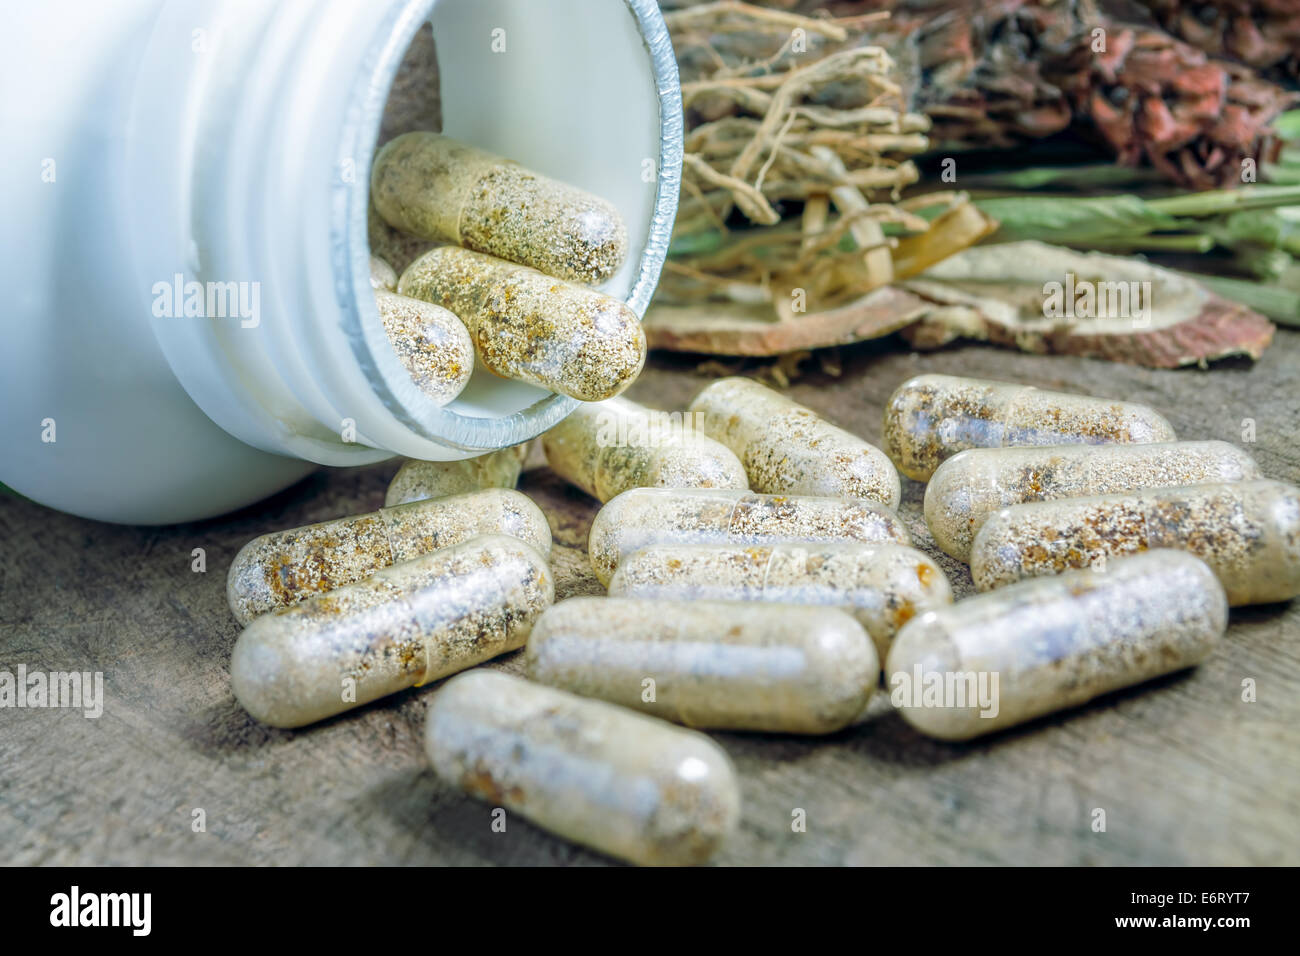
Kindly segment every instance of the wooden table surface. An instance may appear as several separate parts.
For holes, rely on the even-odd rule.
[[[20,499],[0,498],[0,669],[104,671],[107,701],[98,720],[67,710],[0,709],[0,862],[68,864],[597,864],[609,861],[511,817],[505,833],[493,833],[489,808],[436,782],[420,746],[431,687],[413,690],[303,731],[274,731],[253,722],[232,698],[227,665],[239,630],[224,601],[225,572],[238,547],[258,533],[378,508],[396,462],[372,467],[321,472],[260,505],[218,520],[164,528],[124,528],[57,514]],[[1203,666],[973,744],[931,742],[909,728],[878,694],[878,716],[861,727],[824,738],[718,734],[739,769],[744,804],[741,827],[716,860],[728,864],[1300,864],[1300,600],[1284,605],[1233,610],[1227,641]],[[916,356],[892,340],[844,350],[842,375],[810,374],[791,387],[790,395],[873,442],[879,441],[882,402],[903,379],[926,370],[1002,379],[1153,404],[1185,438],[1242,441],[1243,419],[1254,419],[1256,442],[1247,446],[1270,477],[1300,483],[1300,333],[1283,332],[1258,364],[1222,362],[1210,370],[1153,371],[1073,358],[1032,356],[975,346]],[[556,538],[555,568],[561,596],[600,592],[582,551],[595,503],[538,467],[520,485],[548,512]],[[658,408],[681,408],[707,380],[694,359],[658,356],[629,394]],[[919,514],[921,485],[905,481],[904,514],[919,545],[940,559],[961,596],[971,591],[967,569],[935,551]],[[195,547],[206,549],[207,573],[190,570]],[[1241,700],[1246,677],[1257,682],[1257,702]],[[806,833],[791,828],[795,808],[806,812]],[[1105,833],[1091,828],[1097,808],[1105,810]],[[516,654],[490,666],[520,668]]]

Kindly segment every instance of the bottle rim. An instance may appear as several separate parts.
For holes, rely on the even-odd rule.
[[[343,332],[353,356],[375,396],[399,424],[420,437],[463,452],[484,452],[525,442],[553,426],[578,407],[577,399],[551,393],[523,409],[496,417],[477,417],[419,400],[409,401],[413,389],[391,357],[379,352],[386,347],[370,284],[368,222],[370,169],[384,108],[405,54],[419,29],[429,20],[439,0],[409,0],[396,11],[391,29],[381,32],[353,90],[339,142],[337,161],[354,166],[356,183],[336,185],[330,219],[330,253]],[[684,126],[678,69],[666,25],[655,0],[622,0],[635,20],[647,54],[658,100],[660,133],[654,208],[633,284],[624,301],[643,319],[662,271],[677,209],[684,144]]]

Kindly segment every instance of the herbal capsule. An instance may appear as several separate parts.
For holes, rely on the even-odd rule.
[[[679,865],[705,862],[736,827],[741,803],[732,765],[725,752],[706,736],[605,702],[581,697],[491,670],[479,670],[453,678],[433,696],[426,731],[426,749],[438,777],[492,804],[512,810],[559,836],[641,865]]]
[[[389,567],[362,581],[350,584],[253,621],[238,639],[232,657],[232,683],[236,698],[256,719],[276,727],[301,727],[397,691],[433,681],[523,646],[533,622],[554,599],[553,579],[542,554],[512,536],[485,536]]]
[[[397,286],[397,275],[392,266],[382,259],[372,255],[370,259],[370,282],[373,289],[380,290],[395,291]]]
[[[464,319],[483,364],[498,376],[528,382],[583,401],[597,401],[612,397],[630,385],[642,368],[646,353],[646,337],[636,314],[621,301],[582,286],[555,279],[534,270],[460,248],[440,246],[414,261],[399,280],[399,292],[445,307]]]
[[[1006,506],[1036,501],[1104,495],[1118,492],[1196,484],[1250,480],[1261,477],[1259,468],[1247,453],[1224,441],[1089,446],[1080,445],[966,450],[940,464],[926,487],[924,503],[925,520],[939,548],[959,560],[969,561],[972,541],[988,515]]]
[[[1109,558],[1151,549],[1166,548],[1188,551],[1203,559],[1218,576],[1232,606],[1287,600],[1300,594],[1300,489],[1276,481],[1261,480],[1227,484],[1210,484],[1017,505],[990,515],[974,540],[971,557],[972,578],[980,590],[996,588],[1020,579],[1102,564]]]
[[[385,506],[390,507],[411,502],[462,494],[493,488],[514,489],[517,483],[532,442],[525,442],[473,458],[455,461],[427,461],[412,459],[405,462],[391,481],[386,493]]]
[[[389,341],[402,364],[418,387],[438,405],[445,405],[456,397],[466,386],[474,369],[474,347],[465,325],[450,311],[425,301],[375,288],[376,304]]]
[[[867,631],[883,660],[898,629],[919,612],[952,603],[951,587],[942,570],[927,556],[913,548],[898,544],[827,543],[762,545],[667,545],[647,547],[623,559],[609,582],[609,595],[670,600],[756,601],[798,605],[838,606],[850,612]]]
[[[736,377],[722,379],[705,388],[690,405],[690,411],[702,414],[705,431],[740,456],[752,490],[766,493],[868,498],[897,509],[901,496],[899,475],[884,452],[854,435],[825,421],[811,410],[750,379]]]
[[[603,503],[633,487],[748,489],[745,472],[739,460],[727,447],[694,430],[691,419],[680,415],[654,411],[622,398],[582,405],[543,436],[542,441],[549,467],[559,475]]]
[[[228,577],[227,594],[232,612],[241,625],[274,608],[289,606],[323,591],[360,581],[383,568],[485,534],[507,534],[523,540],[547,557],[551,551],[551,536],[545,516],[531,500],[515,490],[493,490],[411,503],[352,517],[347,517],[258,537],[244,546],[233,561]]]
[[[942,461],[964,449],[1008,446],[1171,442],[1177,437],[1165,418],[1146,406],[1080,395],[1047,391],[1024,385],[933,374],[914,377],[894,391],[883,415],[886,450],[903,475],[925,482]]]
[[[584,283],[603,282],[617,272],[627,255],[627,231],[613,205],[584,191],[537,174],[513,162],[431,132],[411,132],[395,138],[378,151],[373,164],[372,195],[377,212],[392,226],[425,239],[452,243],[539,270],[547,275]]]
[[[587,697],[595,697],[696,728],[811,734],[833,733],[861,717],[879,679],[880,663],[874,646],[859,623],[840,609],[655,599],[579,597],[554,605],[537,621],[527,644],[526,663],[529,679]]]
[[[902,521],[882,504],[861,499],[763,495],[738,490],[710,489],[631,489],[606,504],[596,516],[591,527],[588,550],[594,573],[607,586],[619,563],[634,552],[653,545],[736,544],[770,545],[784,543],[840,541],[911,544]]]
[[[1227,607],[1222,587],[1202,560],[1174,551],[1154,551],[1109,563],[1105,570],[1083,570],[1026,582],[924,614],[902,628],[885,665],[893,702],[910,724],[927,735],[947,740],[965,740],[1084,703],[1099,695],[1197,664],[1208,656],[1227,627]]]

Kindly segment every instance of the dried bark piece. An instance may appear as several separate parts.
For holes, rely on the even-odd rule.
[[[921,318],[932,306],[923,299],[896,287],[883,287],[847,305],[818,313],[802,314],[771,322],[771,305],[710,304],[695,306],[653,305],[646,317],[644,327],[650,347],[675,351],[738,356],[774,356],[795,351],[841,345],[887,335]]]
[[[1271,342],[1275,326],[1258,313],[1213,294],[1189,278],[1138,260],[1093,253],[1080,253],[1035,242],[1018,242],[966,250],[917,278],[903,283],[904,288],[938,305],[902,334],[914,348],[933,349],[964,337],[1042,354],[1072,354],[1159,368],[1173,368],[1235,355],[1258,358]],[[1077,291],[1090,281],[1100,296],[1100,284],[1147,283],[1145,317],[1136,307],[1130,315],[1046,316],[1047,282],[1066,284],[1073,275]],[[1070,285],[1061,292],[1068,298]]]

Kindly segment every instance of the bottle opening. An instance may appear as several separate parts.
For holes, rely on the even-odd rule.
[[[352,170],[352,183],[343,182],[332,223],[336,281],[346,339],[371,388],[389,413],[410,433],[446,449],[441,458],[513,445],[541,433],[573,410],[574,400],[525,383],[499,378],[478,364],[467,386],[452,402],[440,408],[417,388],[388,341],[369,284],[371,254],[386,260],[399,273],[430,244],[395,231],[376,215],[369,200],[370,163],[377,148],[401,133],[424,129],[444,134],[600,196],[615,205],[628,228],[629,252],[623,267],[599,289],[626,302],[642,316],[662,268],[677,200],[681,153],[680,95],[671,48],[654,0],[545,0],[414,0],[397,6],[378,36],[349,105],[339,164]]]

